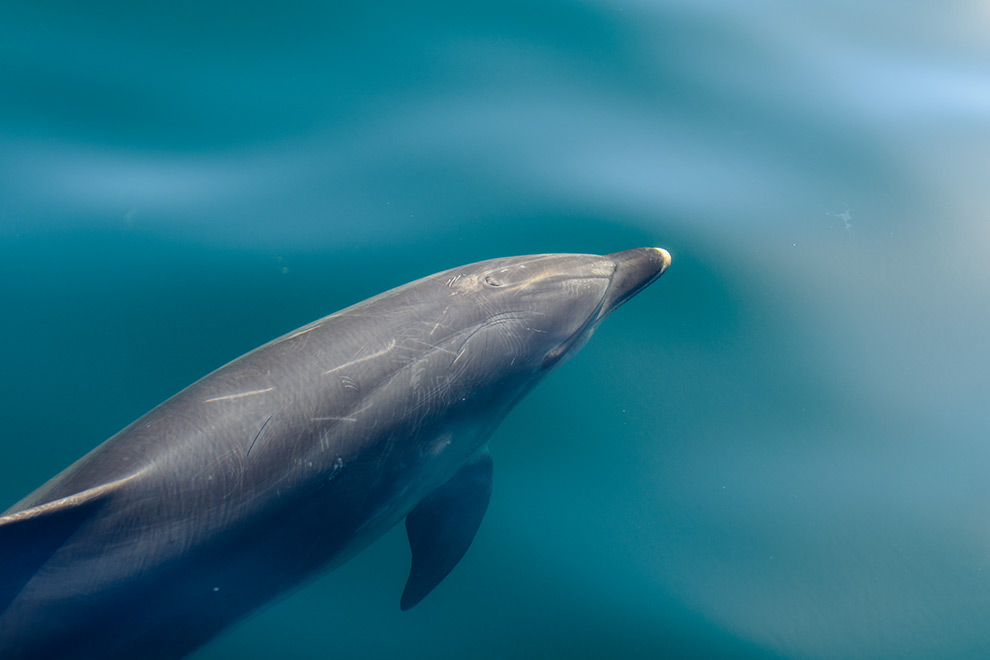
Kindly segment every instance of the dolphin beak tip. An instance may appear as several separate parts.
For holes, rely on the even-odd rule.
[[[661,264],[659,271],[661,275],[671,264],[672,258],[669,252],[662,248],[655,247],[647,249],[654,251],[659,259]]]
[[[654,248],[639,248],[606,255],[615,265],[616,269],[612,278],[612,283],[603,308],[609,313],[654,281],[668,268],[671,262],[671,256],[665,249],[653,247]]]

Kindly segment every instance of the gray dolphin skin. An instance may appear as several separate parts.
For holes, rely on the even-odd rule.
[[[337,567],[405,518],[413,563],[400,605],[405,610],[419,602],[450,572],[472,542],[490,499],[493,466],[485,443],[504,416],[541,378],[580,348],[607,315],[660,276],[670,263],[670,255],[660,248],[640,248],[608,255],[550,254],[494,259],[438,273],[384,293],[291,332],[223,366],[156,407],[6,511],[0,519],[0,658],[7,660],[177,658],[186,655],[247,614],[319,572]]]

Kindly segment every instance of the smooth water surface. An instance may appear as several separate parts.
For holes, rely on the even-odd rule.
[[[0,508],[5,508],[166,397],[236,356],[282,333],[390,287],[451,266],[496,256],[542,252],[609,252],[652,244],[670,249],[675,261],[666,276],[608,320],[587,347],[520,405],[492,439],[496,478],[492,507],[470,552],[445,582],[410,613],[397,609],[410,558],[399,528],[347,565],[247,621],[194,656],[197,660],[291,658],[972,658],[990,655],[990,259],[990,10],[985,2],[707,1],[404,3],[52,3],[0,3],[0,455]]]

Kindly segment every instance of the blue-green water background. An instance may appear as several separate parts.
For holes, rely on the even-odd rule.
[[[195,655],[198,660],[229,658],[972,658],[990,655],[990,353],[988,335],[990,264],[990,10],[984,1],[557,1],[446,3],[0,2],[0,23],[0,510],[188,383],[262,342],[379,291],[440,269],[490,257],[533,252],[605,252],[658,244],[675,256],[667,275],[610,319],[581,353],[529,396],[493,437],[497,484],[488,516],[464,561],[426,601],[406,614],[396,605],[409,566],[403,533],[397,528],[349,564],[254,617]]]

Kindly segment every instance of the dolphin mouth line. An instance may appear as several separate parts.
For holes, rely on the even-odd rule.
[[[607,316],[658,279],[669,267],[671,260],[670,253],[661,248],[638,248],[604,256],[614,261],[615,269],[610,279],[610,284],[605,295],[606,300],[599,314],[599,320]]]
[[[556,348],[547,353],[544,359],[544,365],[550,360],[555,364],[561,357],[578,349],[586,342],[606,317],[631,298],[654,282],[664,273],[671,263],[671,258],[668,252],[660,248],[640,248],[605,256],[614,264],[612,274],[608,276],[609,284],[586,322],[566,339]],[[640,281],[615,296],[615,288],[625,283],[618,283],[619,278],[628,275],[623,269],[623,265],[627,262],[628,256],[634,253],[640,257],[647,255],[659,259],[659,263],[654,265]],[[594,276],[576,279],[590,279]],[[619,256],[621,260],[614,259]]]
[[[608,314],[608,312],[602,313],[611,285],[603,293],[595,308],[584,323],[574,332],[565,339],[556,347],[547,352],[544,357],[542,363],[544,367],[550,367],[558,365],[564,357],[575,352],[587,341]]]

